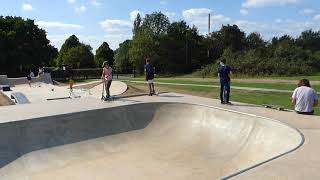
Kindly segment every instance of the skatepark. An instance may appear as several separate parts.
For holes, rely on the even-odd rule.
[[[320,124],[317,116],[305,116],[297,115],[291,112],[284,112],[238,103],[231,106],[223,106],[216,100],[171,92],[164,92],[152,97],[146,95],[132,96],[120,96],[126,91],[127,87],[125,83],[115,81],[111,89],[111,94],[116,97],[114,101],[106,102],[100,100],[102,85],[98,83],[88,90],[74,89],[77,98],[62,98],[70,96],[68,86],[58,86],[41,82],[34,83],[31,88],[26,84],[19,84],[11,87],[12,91],[4,92],[9,98],[11,93],[21,92],[30,102],[13,106],[1,107],[0,142],[1,146],[0,177],[7,180],[22,179],[94,179],[98,180],[107,179],[202,179],[314,179],[320,175],[316,169],[320,166],[317,159],[318,138]]]

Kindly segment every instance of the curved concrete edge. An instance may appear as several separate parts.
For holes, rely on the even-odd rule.
[[[191,103],[189,104],[192,104],[207,107],[234,113],[250,116],[259,118],[278,123],[288,127],[294,130],[300,135],[301,139],[300,143],[294,148],[283,153],[266,160],[249,167],[221,178],[221,180],[226,180],[231,179],[241,174],[249,171],[262,165],[277,159],[282,157],[295,151],[300,148],[304,144],[305,140],[305,138],[303,134],[300,130],[293,126],[285,123],[278,120],[265,117],[247,113],[226,109],[208,105],[203,104]],[[188,104],[190,103],[185,103]]]
[[[144,128],[143,127],[131,121],[127,122],[122,122],[113,110],[119,110],[119,108],[124,109],[130,106],[135,105],[140,105],[144,104],[147,105],[170,104],[181,104],[201,106],[220,110],[234,113],[248,116],[255,117],[275,122],[293,129],[300,135],[301,139],[300,144],[294,148],[284,153],[280,154],[265,161],[261,162],[249,167],[234,173],[222,178],[222,180],[231,178],[248,171],[254,168],[290,153],[294,151],[303,145],[304,141],[304,137],[302,133],[297,129],[289,125],[284,123],[277,120],[255,115],[226,109],[208,105],[194,103],[172,102],[158,102],[154,103],[146,102],[139,102],[141,103],[130,104],[119,106],[107,108],[103,108],[95,110],[91,110],[52,116],[45,117],[25,120],[20,121],[24,127],[30,127],[29,132],[35,131],[35,135],[39,135],[39,130],[48,132],[48,127],[50,130],[48,136],[36,138],[44,145],[36,146],[35,148],[29,147],[26,150],[20,151],[15,154],[12,152],[7,152],[13,156],[10,159],[3,157],[7,153],[2,153],[2,159],[6,160],[7,163],[29,152],[45,148],[48,148],[60,145],[67,144],[89,139],[128,131],[127,127],[134,129]],[[93,116],[89,114],[94,112],[95,116],[97,112],[105,113],[103,114],[110,116],[107,112],[108,112],[114,115],[110,120],[115,123],[117,128],[111,127],[109,123],[107,128],[111,128],[112,132],[106,133],[103,125],[104,121],[98,120],[97,121],[99,125],[99,132],[97,133],[94,131],[97,129],[89,124],[95,124],[90,121],[90,123],[84,120],[85,124],[85,128],[91,128],[91,129],[80,135],[79,139],[75,140],[74,139],[68,140],[59,140],[59,137],[54,137],[56,135],[61,137],[60,133],[63,132],[63,126],[61,125],[69,124],[68,121],[72,120],[71,124],[77,125],[80,120],[73,120],[78,118],[83,119]],[[19,143],[12,146],[5,148],[9,150],[15,149],[23,145],[18,142],[26,142],[20,139],[19,140],[19,135],[14,135],[12,136],[18,140],[16,142],[8,139],[8,135],[5,136],[1,135],[0,139],[1,137],[8,143],[0,144],[0,146],[7,145],[11,142]],[[17,130],[23,134],[27,134],[27,131],[18,127],[18,125],[14,125],[13,129],[8,128],[11,123],[5,123],[6,128],[5,131],[0,131],[0,134],[13,132],[15,132],[11,130]],[[37,126],[31,125],[32,124],[27,125],[30,120],[34,122],[39,123]],[[56,118],[58,117],[60,118],[59,122],[53,122],[51,118]],[[45,123],[57,123],[53,127]],[[48,142],[44,139],[48,137],[50,141]],[[149,112],[148,116],[152,116],[152,112]],[[31,147],[35,144],[29,142]],[[41,130],[41,127],[46,127],[46,129]],[[119,125],[118,123],[119,119],[121,121]],[[29,136],[29,140],[33,140]],[[121,125],[126,125],[125,128]],[[3,161],[0,165],[3,166]],[[69,131],[64,133],[70,133]],[[94,134],[90,133],[94,132]]]
[[[29,99],[25,96],[26,95],[20,92],[14,92],[12,93],[11,94],[11,98],[14,99],[16,104],[30,104],[30,103]]]
[[[51,74],[49,73],[44,73],[37,77],[32,77],[31,83],[32,82],[33,83],[42,82],[48,84],[52,84],[53,82],[51,78]],[[7,78],[7,80],[6,80],[9,84],[7,85],[13,86],[25,84],[28,84],[28,81],[26,77],[21,77],[19,78]]]
[[[117,96],[122,94],[126,92],[128,88],[127,84],[121,81],[115,81],[117,80],[113,81],[112,82],[110,89],[110,92],[111,96]],[[85,91],[89,91],[89,93],[93,96],[97,98],[101,98],[102,91],[103,87],[103,85],[102,83],[97,85],[91,89],[87,90],[83,90]],[[97,83],[96,81],[95,83]]]

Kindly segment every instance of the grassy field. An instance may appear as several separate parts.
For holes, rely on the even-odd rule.
[[[232,86],[242,87],[255,88],[275,89],[282,90],[291,90],[293,91],[297,86],[296,84],[284,83],[278,84],[280,83],[255,83],[241,82],[237,82],[234,80],[235,82],[232,82]],[[176,78],[172,77],[174,78],[157,78],[156,81],[158,82],[169,83],[188,84],[207,85],[219,85],[219,83],[217,79],[213,79],[191,78]],[[144,81],[144,77],[134,78],[130,78],[126,77],[124,78],[120,78],[120,80],[127,80]],[[313,85],[312,87],[319,92],[320,92],[320,85]]]
[[[320,79],[320,72],[319,72],[312,75],[306,76],[253,76],[238,75],[236,74],[232,76],[237,79],[268,79],[279,80],[277,79],[286,80],[297,80],[306,78],[307,79],[314,81],[319,81]],[[176,77],[183,78],[198,78],[193,76],[195,75],[191,74],[187,74],[189,75],[184,75],[178,76]]]
[[[231,95],[231,101],[246,103],[258,105],[269,104],[289,109],[293,109],[293,105],[291,103],[291,93],[285,93],[263,92],[254,91],[238,90],[232,90]],[[219,88],[210,87],[188,86],[159,85],[156,87],[166,88],[166,90],[175,92],[188,94],[217,99],[219,99]],[[157,78],[156,81],[159,82],[171,83],[188,84],[213,85],[218,85],[217,80],[211,79],[185,78]],[[232,83],[233,86],[245,87],[274,89],[285,90],[293,90],[296,88],[296,84],[262,83],[242,83]],[[140,77],[141,78],[121,78],[127,80],[144,81],[144,78]],[[316,115],[320,115],[320,107],[315,107]],[[320,91],[320,85],[315,85],[314,88]],[[129,83],[129,84],[141,86],[146,86],[141,84],[133,83]]]

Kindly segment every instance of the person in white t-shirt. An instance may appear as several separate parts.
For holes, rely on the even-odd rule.
[[[298,88],[295,89],[292,96],[292,102],[295,106],[295,111],[299,114],[305,114],[310,115],[314,114],[314,107],[318,105],[318,99],[317,92],[313,89],[311,87],[309,80],[305,79],[303,79],[299,81]]]

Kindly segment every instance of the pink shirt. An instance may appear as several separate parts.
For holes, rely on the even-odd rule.
[[[106,68],[105,66],[103,69],[103,74],[102,75],[106,81],[108,81],[112,80],[112,68],[110,67]]]

